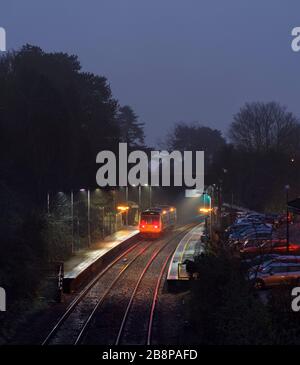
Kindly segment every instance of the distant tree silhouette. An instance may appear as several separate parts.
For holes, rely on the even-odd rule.
[[[299,170],[300,152],[300,125],[296,116],[289,112],[279,104],[274,102],[266,103],[256,102],[258,103],[246,103],[234,117],[234,121],[230,125],[229,134],[232,144],[228,144],[217,154],[212,169],[212,181],[222,181],[222,188],[225,201],[235,203],[252,209],[272,211],[279,211],[284,208],[286,198],[284,188],[286,184],[290,184],[290,197],[299,195],[298,187],[300,182]]]
[[[118,112],[117,119],[119,123],[121,130],[121,139],[123,142],[127,142],[130,147],[144,146],[144,123],[138,121],[138,117],[130,106],[126,105],[127,106],[120,107]]]
[[[205,151],[205,159],[206,163],[211,163],[216,152],[226,143],[220,131],[212,129],[209,127],[200,125],[199,123],[177,123],[174,127],[169,134],[167,138],[166,144],[169,150],[190,151]]]
[[[9,53],[0,58],[0,168],[0,179],[6,181],[16,189],[25,191],[37,197],[43,195],[48,190],[60,190],[95,185],[96,155],[102,149],[116,149],[120,138],[120,129],[116,120],[117,102],[112,96],[109,85],[104,77],[82,72],[77,56],[60,53],[45,53],[38,47],[27,45],[16,52]]]
[[[234,120],[231,124],[229,131],[229,137],[234,145],[247,151],[266,152],[272,150],[287,153],[294,153],[300,146],[300,126],[298,118],[286,110],[286,108],[275,102],[264,103],[260,102],[254,102],[252,103],[246,103],[234,117]]]

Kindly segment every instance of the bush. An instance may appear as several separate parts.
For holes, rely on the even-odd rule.
[[[197,339],[197,343],[206,344],[228,345],[267,344],[272,343],[272,333],[271,318],[267,308],[259,299],[256,294],[244,278],[244,274],[240,267],[239,261],[231,256],[226,250],[221,250],[216,254],[211,254],[200,259],[198,264],[199,280],[191,282],[191,312],[190,314],[194,332]]]
[[[1,234],[0,247],[1,252],[0,259],[0,286],[5,289],[7,296],[7,312],[0,313],[0,343],[5,339],[12,335],[19,321],[22,320],[27,311],[31,311],[33,307],[33,303],[40,293],[41,284],[45,282],[48,267],[49,259],[56,259],[66,256],[67,229],[64,222],[55,223],[55,221],[47,218],[47,216],[23,197],[18,195],[3,184],[0,183],[0,203],[1,209],[5,214],[0,215],[0,230]]]

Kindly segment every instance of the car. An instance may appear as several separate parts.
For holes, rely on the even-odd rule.
[[[230,235],[234,235],[244,230],[245,229],[250,227],[250,225],[248,224],[243,224],[237,225],[239,224],[235,224],[230,226],[225,230],[225,234],[227,234],[229,238]]]
[[[264,255],[260,255],[254,256],[253,257],[241,260],[241,266],[246,269],[249,269],[255,266],[264,264],[264,263],[281,256],[282,255],[274,254],[268,254]]]
[[[250,234],[252,234],[259,233],[263,231],[267,232],[268,234],[272,232],[272,227],[267,225],[261,224],[257,225],[252,225],[245,227],[242,229],[236,232],[231,233],[229,236],[229,240],[233,241],[236,240],[248,238],[246,237]]]
[[[300,253],[300,245],[292,243],[290,243],[288,248],[287,249],[286,239],[269,239],[263,241],[259,244],[257,246],[253,246],[244,248],[242,247],[240,250],[240,255],[245,258],[246,257],[254,256],[258,255],[273,254],[273,253],[277,254],[292,253],[297,254],[295,253]]]
[[[250,213],[246,215],[245,218],[248,219],[263,220],[264,220],[266,216],[264,214],[254,213]]]
[[[286,224],[287,220],[289,222],[287,223],[292,223],[293,219],[292,220],[292,215],[290,212],[288,215],[288,219],[286,214],[282,214],[278,215],[277,221],[278,219],[278,225],[281,225]]]
[[[243,217],[247,215],[248,213],[244,211],[237,211],[236,214],[237,217]]]
[[[273,239],[271,233],[262,231],[254,234],[249,234],[246,238],[235,241],[232,245],[240,250],[247,251],[245,250],[253,248],[255,249],[261,247],[261,245],[265,242]]]
[[[240,228],[242,229],[236,230],[230,233],[228,237],[229,237],[229,240],[235,240],[239,238],[242,234],[243,233],[251,228],[251,226],[243,226],[245,227]]]
[[[290,263],[274,262],[269,265],[261,270],[257,272],[253,272],[249,274],[249,279],[253,284],[256,289],[262,289],[275,286],[292,285],[300,285],[300,264],[296,263]]]
[[[249,223],[243,223],[237,224],[239,223],[234,223],[225,230],[227,232],[235,232],[251,226],[253,224]]]
[[[295,253],[300,252],[300,244],[290,243],[289,244],[287,249],[287,243],[286,239],[273,239],[275,240],[267,241],[262,245],[261,249],[265,252],[270,252],[275,253],[273,252],[280,253],[284,253],[288,251],[291,253]]]
[[[263,224],[258,224],[260,225],[252,225],[247,228],[244,229],[241,233],[241,235],[247,235],[247,233],[257,232],[264,231],[272,232],[273,231],[273,227],[272,226]]]
[[[246,223],[250,224],[257,223],[257,224],[262,223],[262,220],[253,218],[249,218],[245,217],[246,218],[241,218],[237,219],[236,223],[238,224],[242,224]]]
[[[248,232],[248,233],[241,236],[240,240],[241,242],[245,242],[251,240],[261,241],[263,240],[272,239],[272,231],[264,230],[258,230],[256,231]]]
[[[264,220],[267,223],[271,223],[269,224],[276,225],[278,222],[278,214],[272,213],[268,213],[270,214],[266,214],[266,216]]]
[[[262,229],[260,230],[250,230],[241,234],[236,240],[233,240],[234,244],[243,244],[247,241],[252,239],[253,240],[260,241],[269,240],[275,237],[272,232],[273,231],[267,230]]]
[[[241,248],[245,248],[244,249],[252,247],[257,247],[261,246],[261,244],[265,241],[255,238],[249,238],[247,239],[243,242],[241,242]]]
[[[256,265],[250,267],[249,272],[261,271],[262,270],[272,264],[276,262],[287,263],[296,263],[300,264],[300,256],[290,255],[274,255],[275,257],[269,259],[259,263]]]

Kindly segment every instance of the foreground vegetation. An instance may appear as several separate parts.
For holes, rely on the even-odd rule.
[[[189,300],[189,321],[191,325],[188,342],[206,345],[291,345],[300,345],[300,314],[291,310],[291,288],[284,288],[268,291],[268,299],[266,303],[261,300],[259,293],[245,280],[245,273],[241,267],[239,259],[235,258],[225,247],[219,246],[213,248],[208,254],[200,259],[197,269],[199,273],[199,280],[191,281],[191,290]]]

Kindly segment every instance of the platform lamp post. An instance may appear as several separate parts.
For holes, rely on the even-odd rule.
[[[141,184],[139,184],[138,189],[138,198],[140,210],[142,210],[141,204],[142,206],[141,192],[142,194],[141,189]]]
[[[144,187],[149,189],[149,198],[148,203],[147,202],[147,198],[146,200],[146,204],[148,204],[149,204],[149,209],[151,206],[151,186],[150,186],[146,183],[143,185]],[[147,194],[146,195],[147,197]],[[147,206],[146,207],[147,209]]]
[[[49,216],[50,208],[50,196],[48,191],[47,193],[47,213]]]
[[[87,224],[88,236],[88,246],[90,247],[91,242],[90,227],[90,191],[91,190],[87,189]],[[80,192],[85,192],[86,190],[86,189],[82,188],[81,190],[80,188]]]
[[[200,208],[200,212],[205,214],[205,230],[207,234],[209,229],[209,234],[211,239],[212,233],[212,203],[211,196],[205,191],[204,193],[203,191],[204,201],[204,207],[202,207]],[[207,196],[209,199],[209,208],[206,207],[207,203],[206,202],[205,196]],[[209,227],[208,226],[208,215],[210,218],[210,222]]]
[[[74,195],[72,190],[71,192],[71,232],[72,236],[71,247],[71,252],[74,253]]]
[[[91,237],[90,216],[90,191],[88,188],[87,193],[87,203],[88,213],[87,211],[88,217],[88,244],[90,248],[91,245]]]
[[[102,211],[102,238],[104,238],[105,234],[105,208],[104,206],[100,208]]]
[[[210,223],[209,227],[210,235],[210,240],[212,237],[212,201],[211,196],[207,193],[206,193],[209,199],[209,211]]]
[[[149,208],[153,207],[152,206],[152,187],[150,184],[149,189]]]
[[[285,185],[286,197],[286,246],[287,254],[289,251],[289,211],[288,204],[289,196],[288,194],[290,187],[287,183],[287,185]]]
[[[125,195],[126,205],[129,206],[128,203],[128,186],[126,186],[125,189]],[[126,226],[128,226],[128,209],[126,212]]]

